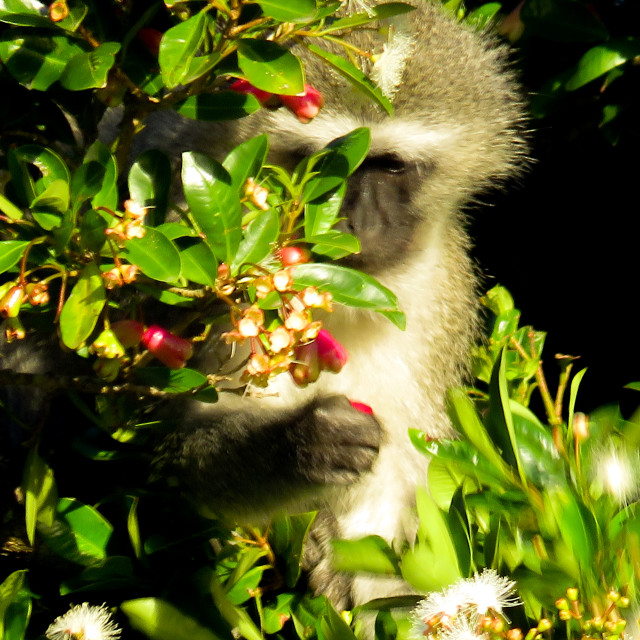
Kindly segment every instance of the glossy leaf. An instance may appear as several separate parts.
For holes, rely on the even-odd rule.
[[[219,163],[203,154],[195,152],[183,153],[182,178],[186,199],[193,217],[206,237],[207,242],[219,260],[231,264],[242,239],[241,220],[241,210],[238,192],[228,171]]]
[[[273,520],[269,530],[269,541],[274,551],[285,560],[286,567],[284,573],[285,582],[288,587],[294,587],[300,578],[304,544],[310,529],[316,516],[316,511],[292,515],[283,515]]]
[[[340,210],[346,191],[346,182],[342,181],[336,188],[325,193],[320,197],[306,204],[304,218],[305,237],[310,237],[322,234],[328,232],[338,220]]]
[[[171,165],[168,157],[163,153],[157,150],[149,149],[140,154],[132,165],[128,175],[128,186],[131,199],[147,211],[145,220],[148,225],[155,227],[164,221],[167,210],[172,177]]]
[[[305,241],[312,244],[312,251],[317,254],[325,256],[335,260],[360,251],[360,243],[357,237],[351,234],[335,230],[330,230],[325,233],[309,237],[305,237]]]
[[[135,375],[138,380],[145,384],[159,389],[167,393],[181,393],[186,392],[201,386],[207,382],[206,376],[197,371],[187,368],[173,370],[166,367],[145,367],[135,369]]]
[[[108,225],[104,217],[98,212],[93,209],[89,209],[82,217],[80,228],[80,245],[87,251],[95,253],[99,253],[106,241],[105,231]]]
[[[106,302],[106,295],[102,277],[96,264],[92,262],[85,266],[69,297],[64,304],[60,317],[60,330],[63,343],[71,350],[77,350],[90,335]]]
[[[129,262],[138,266],[145,275],[162,282],[173,283],[178,280],[181,270],[180,256],[176,247],[166,236],[159,231],[151,227],[145,227],[145,235],[141,238],[133,238],[125,242],[125,254]]]
[[[51,149],[39,145],[31,144],[29,145],[22,145],[15,150],[15,155],[20,161],[34,165],[39,171],[41,175],[34,183],[36,194],[40,194],[52,183],[56,181],[63,181],[68,183],[70,180],[69,170],[65,162],[60,155]]]
[[[57,500],[57,491],[53,471],[45,461],[39,456],[35,447],[30,449],[25,464],[24,475],[22,483],[22,489],[25,499],[25,524],[28,540],[33,546],[37,521],[52,526]]]
[[[265,15],[282,22],[299,22],[303,23],[314,17],[316,6],[315,0],[297,0],[294,3],[289,0],[256,0],[256,4],[260,6]]]
[[[206,12],[202,11],[184,21],[179,23],[165,32],[160,43],[158,59],[162,77],[167,88],[171,89],[180,84],[186,83],[198,71],[204,71],[204,69],[195,69],[204,62],[195,60],[195,57],[206,35],[210,17]],[[214,59],[207,58],[206,63],[215,63]]]
[[[60,78],[60,82],[63,87],[73,91],[77,91],[106,86],[108,75],[115,62],[115,55],[120,51],[120,44],[115,42],[107,42],[101,44],[91,51],[77,54],[68,62]]]
[[[589,49],[581,58],[574,73],[566,82],[566,89],[572,91],[581,87],[618,66],[640,55],[640,38],[627,38],[625,39],[613,39],[604,44]]]
[[[20,261],[25,249],[29,243],[27,241],[10,240],[6,241],[0,241],[0,274],[8,270]]]
[[[67,211],[70,201],[69,184],[61,180],[56,180],[48,185],[44,191],[31,202],[32,215],[35,221],[45,230],[49,231],[58,227],[62,224],[62,214]]]
[[[79,45],[63,36],[53,36],[37,35],[28,30],[9,30],[0,35],[0,59],[15,79],[29,89],[45,91],[55,82],[61,78],[69,61],[77,55],[86,53]]]
[[[57,505],[55,521],[51,527],[43,525],[39,525],[39,531],[50,549],[69,561],[88,566],[103,562],[107,556],[107,547],[113,531],[111,524],[93,507],[83,504],[74,498],[61,498]]]
[[[257,88],[276,94],[294,95],[304,92],[304,76],[301,61],[287,49],[273,41],[253,39],[243,39],[238,42],[238,65],[249,82]]]
[[[264,640],[262,635],[257,627],[245,610],[232,604],[229,600],[215,573],[212,573],[210,584],[210,590],[215,604],[222,616],[231,627],[238,630],[238,633],[247,640]]]
[[[472,25],[475,29],[482,30],[487,28],[501,9],[501,4],[498,2],[488,2],[469,12],[465,21]]]
[[[202,121],[222,121],[239,119],[260,109],[261,105],[255,96],[240,93],[233,91],[222,91],[214,93],[194,95],[176,104],[175,110],[183,116]]]
[[[100,141],[95,141],[88,149],[84,159],[84,164],[96,162],[103,167],[103,175],[99,191],[92,198],[91,203],[94,208],[100,207],[104,207],[108,209],[115,210],[118,204],[118,187],[117,183],[118,175],[118,167],[116,159],[105,144]]]
[[[237,189],[241,189],[249,177],[257,178],[265,161],[268,150],[268,139],[265,133],[245,141],[232,150],[223,161],[222,165],[228,172],[231,178],[233,186]]]
[[[255,264],[259,263],[270,254],[278,238],[280,221],[277,213],[274,209],[270,209],[261,213],[248,225],[231,266],[232,273],[236,274],[243,264]]]
[[[369,78],[350,62],[342,57],[324,50],[315,45],[307,44],[307,48],[314,54],[326,62],[352,84],[353,86],[375,102],[389,115],[393,114],[393,107],[390,101],[374,83]]]
[[[333,557],[333,567],[339,571],[357,572],[361,571],[369,573],[388,575],[399,575],[400,571],[397,558],[395,553],[384,539],[378,536],[372,535],[355,540],[332,540]]]
[[[0,211],[7,217],[11,220],[15,221],[20,220],[24,217],[22,210],[15,205],[2,194],[0,192]]]
[[[297,593],[279,593],[274,602],[265,606],[262,612],[262,627],[264,632],[268,634],[275,634],[280,631],[292,615],[292,607],[296,604],[300,597]]]
[[[102,190],[107,168],[99,162],[94,160],[90,160],[81,165],[74,174],[71,180],[71,200],[74,213],[80,210],[83,203],[97,195]]]
[[[18,570],[10,574],[0,585],[0,637],[4,640],[22,640],[31,612],[31,600],[26,583],[27,570]]]
[[[182,276],[195,283],[207,286],[215,286],[218,262],[209,245],[200,239],[196,241],[189,241],[188,247],[180,243],[180,256],[182,264]]]
[[[127,617],[132,628],[139,631],[152,640],[221,640],[221,638],[192,618],[184,613],[168,602],[159,598],[149,597],[123,601],[119,607]]]
[[[372,277],[361,272],[334,264],[309,263],[298,265],[294,268],[293,274],[295,284],[301,287],[314,286],[330,292],[336,302],[350,306],[378,311],[398,311],[397,297],[389,290]]]

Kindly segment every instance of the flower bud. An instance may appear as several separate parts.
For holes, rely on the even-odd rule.
[[[291,311],[284,322],[285,326],[288,330],[300,332],[304,330],[309,323],[309,318],[308,314],[300,311]]]
[[[357,401],[349,400],[350,403],[353,408],[362,413],[370,415],[373,415],[373,410],[370,406],[363,403]]]
[[[513,628],[508,630],[506,634],[507,640],[523,640],[523,634],[520,628]]]
[[[49,17],[52,22],[58,22],[66,18],[69,14],[69,9],[66,0],[55,0],[49,7]]]
[[[19,317],[12,318],[7,318],[5,325],[5,338],[8,344],[16,340],[21,340],[25,338],[26,334],[24,327]]]
[[[285,267],[292,266],[309,262],[311,255],[307,249],[296,246],[287,246],[279,249],[276,253],[277,256]]]
[[[343,346],[326,330],[323,329],[319,331],[316,341],[321,369],[331,371],[337,374],[347,362],[347,353]]]
[[[115,358],[120,358],[125,355],[125,350],[115,334],[111,329],[104,329],[90,346],[90,351],[95,354],[100,358],[112,359]]]
[[[320,92],[308,84],[305,84],[305,90],[301,94],[295,95],[280,95],[281,101],[289,110],[293,112],[302,123],[307,123],[317,115],[323,105],[324,101]]]
[[[559,610],[558,615],[559,619],[563,621],[567,621],[571,619],[573,616],[571,611],[567,610]]]
[[[289,371],[295,383],[299,386],[304,387],[316,381],[320,374],[320,364],[318,356],[317,345],[315,341],[296,347],[295,351],[294,360],[289,367]]]
[[[143,334],[141,340],[142,344],[159,360],[168,367],[172,369],[176,369],[184,367],[187,361],[193,354],[193,346],[190,341],[175,335],[160,326],[152,325]]]
[[[573,425],[573,429],[574,437],[580,442],[586,440],[589,436],[589,421],[588,416],[581,412],[577,412],[574,414]]]
[[[25,287],[25,292],[29,302],[33,306],[37,306],[47,304],[50,300],[47,283],[30,283]]]
[[[569,605],[566,599],[567,598],[560,598],[555,601],[555,605],[557,609],[561,611],[565,610],[569,610]]]
[[[24,288],[20,285],[13,285],[0,300],[0,316],[4,318],[14,318],[18,316],[22,304],[25,298],[25,293]]]
[[[278,353],[289,348],[292,343],[292,338],[287,329],[283,326],[279,326],[270,333],[269,340],[270,350],[274,353]]]
[[[578,589],[576,588],[568,588],[566,591],[567,598],[571,601],[576,601],[578,598]]]
[[[144,332],[144,326],[139,322],[134,320],[126,319],[112,323],[111,328],[114,334],[122,346],[126,348],[137,346],[139,344]]]
[[[539,632],[543,632],[548,630],[552,628],[552,624],[550,620],[546,618],[541,618],[538,623],[537,630]]]
[[[261,104],[266,102],[273,97],[274,94],[259,89],[252,85],[248,80],[242,79],[237,79],[230,85],[229,89],[235,92],[247,95],[250,94],[255,96]]]
[[[289,269],[285,268],[274,273],[272,277],[272,281],[275,289],[281,292],[285,292],[290,290],[293,284],[293,277]]]

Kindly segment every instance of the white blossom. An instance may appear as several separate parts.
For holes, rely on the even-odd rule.
[[[640,491],[640,458],[637,453],[633,453],[623,447],[612,444],[597,457],[598,463],[597,475],[605,490],[621,505],[625,505],[635,499]]]
[[[115,640],[120,637],[121,630],[112,619],[110,611],[105,604],[98,606],[91,606],[87,602],[73,607],[65,614],[56,618],[46,631],[45,635],[48,640]]]
[[[521,600],[515,594],[515,582],[498,574],[495,570],[485,569],[480,573],[476,573],[472,578],[462,579],[440,592],[431,592],[416,608],[413,613],[414,625],[414,634],[424,636],[432,634],[440,640],[478,640],[486,637],[479,629],[480,618],[487,615],[503,615],[504,608],[520,604]]]
[[[345,9],[347,14],[365,13],[366,12],[369,16],[373,16],[372,5],[375,3],[371,0],[343,0],[342,4]]]
[[[388,40],[384,45],[383,52],[376,57],[371,72],[371,77],[386,97],[391,98],[398,89],[401,83],[406,64],[414,46],[414,36],[398,28],[390,28]]]

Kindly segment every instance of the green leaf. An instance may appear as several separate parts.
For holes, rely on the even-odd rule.
[[[242,239],[241,218],[241,208],[238,192],[228,171],[219,163],[203,154],[195,152],[183,153],[182,176],[185,196],[193,217],[206,237],[207,242],[219,260],[231,264]]]
[[[115,62],[115,55],[119,52],[121,45],[116,42],[104,42],[90,52],[77,53],[67,64],[60,78],[61,85],[65,88],[74,91],[106,87],[108,75]]]
[[[466,18],[466,22],[479,30],[486,29],[494,18],[501,8],[501,4],[498,2],[488,2],[469,12]]]
[[[191,96],[175,105],[174,109],[183,116],[202,121],[222,121],[239,119],[257,111],[262,107],[256,96],[249,94],[243,94],[233,91],[220,91],[215,93],[201,94]]]
[[[104,207],[111,210],[116,210],[118,203],[118,187],[117,183],[118,175],[118,167],[116,159],[105,144],[99,141],[95,141],[86,152],[83,163],[87,164],[92,162],[96,162],[103,167],[104,170],[99,191],[93,197],[91,203],[94,208],[100,207]]]
[[[107,556],[107,547],[113,531],[111,524],[94,508],[83,504],[74,498],[61,498],[58,503],[56,511],[56,519],[51,527],[40,524],[38,530],[51,550],[69,561],[88,566],[104,561]]]
[[[80,244],[82,248],[90,252],[99,253],[106,241],[105,231],[108,225],[104,217],[98,212],[93,209],[89,209],[82,217],[80,225]]]
[[[31,601],[25,581],[28,570],[18,570],[10,574],[0,585],[0,637],[4,640],[22,640],[31,610]]]
[[[215,64],[215,58],[196,59],[196,55],[205,39],[211,19],[208,13],[201,11],[195,15],[171,28],[165,32],[160,43],[158,60],[160,67],[162,78],[167,88],[171,89],[181,84],[187,83],[199,71],[204,72],[209,64]],[[204,63],[204,67],[198,68]]]
[[[49,231],[60,226],[62,222],[62,214],[66,212],[69,206],[70,201],[69,184],[61,180],[55,180],[46,187],[44,191],[31,202],[32,215],[35,221],[45,230]]]
[[[271,523],[269,530],[269,541],[274,551],[279,557],[283,558],[286,564],[284,575],[286,585],[290,588],[296,585],[300,577],[304,544],[312,524],[316,516],[316,512],[309,512],[290,516],[284,515],[274,519]]]
[[[210,583],[210,589],[214,602],[220,613],[232,629],[236,630],[238,634],[248,640],[264,640],[262,635],[249,616],[243,609],[232,604],[229,600],[216,575],[212,572]]]
[[[331,230],[324,233],[304,238],[305,242],[312,243],[312,251],[319,255],[323,255],[335,260],[360,251],[360,243],[357,237],[351,234],[335,230]]]
[[[325,614],[320,621],[318,637],[324,640],[356,640],[356,636],[344,619],[337,613],[333,607],[328,606]]]
[[[374,534],[357,540],[333,540],[331,544],[333,549],[332,566],[339,571],[358,572],[362,571],[375,574],[394,575],[400,575],[400,570],[397,557],[395,553],[384,539]]]
[[[305,237],[311,237],[323,234],[329,231],[338,220],[339,214],[346,191],[346,181],[342,181],[336,188],[325,193],[320,197],[310,202],[306,203],[305,208],[304,219]]]
[[[316,175],[310,178],[305,184],[302,197],[302,202],[309,202],[321,197],[328,192],[338,189],[347,177],[351,175],[366,157],[370,143],[370,131],[366,128],[358,128],[344,136],[337,138],[327,145],[328,153],[324,152],[323,157],[314,165],[313,170]]]
[[[63,36],[56,36],[34,35],[31,30],[14,29],[6,31],[0,35],[0,58],[8,70],[15,79],[29,89],[45,91],[62,76],[68,62],[77,55],[85,53],[79,45]]]
[[[393,106],[389,100],[375,84],[369,78],[350,62],[342,57],[324,50],[312,44],[306,44],[309,51],[322,59],[329,64],[329,66],[336,70],[356,88],[378,104],[389,115],[393,115]]]
[[[301,597],[295,593],[279,593],[274,602],[264,607],[262,614],[262,627],[264,632],[268,634],[275,634],[281,630],[286,622],[291,618],[293,608]]]
[[[268,150],[268,139],[265,133],[245,141],[232,150],[223,161],[222,165],[228,172],[231,178],[233,186],[239,190],[243,187],[249,177],[257,178],[265,161]]]
[[[490,400],[489,413],[485,424],[488,433],[505,462],[515,469],[518,473],[523,486],[527,486],[526,476],[520,458],[517,440],[515,434],[509,401],[509,396],[505,372],[506,368],[506,353],[503,349],[500,359],[495,363],[490,384]]]
[[[0,194],[0,211],[11,220],[21,220],[24,216],[22,210],[5,197],[1,192]]]
[[[231,270],[233,274],[237,273],[240,268],[243,264],[255,264],[259,263],[270,254],[279,235],[279,216],[275,210],[270,209],[261,213],[248,225],[231,266]]]
[[[284,47],[272,41],[253,39],[243,39],[238,42],[238,65],[249,82],[257,88],[276,94],[295,95],[304,92],[304,77],[302,65],[299,59]]]
[[[297,22],[302,23],[307,22],[315,17],[316,5],[315,0],[296,0],[294,3],[289,0],[256,0],[256,4],[260,6],[264,14],[281,22]]]
[[[61,156],[52,150],[38,145],[24,145],[15,150],[16,157],[21,161],[34,165],[41,172],[41,177],[34,183],[36,194],[40,194],[53,182],[60,181],[69,182],[70,176],[68,168]]]
[[[332,264],[309,263],[296,266],[293,271],[294,283],[301,288],[313,286],[330,292],[337,303],[355,307],[377,311],[398,311],[397,297],[389,290],[372,277],[361,272],[338,265]]]
[[[182,266],[182,270],[181,275],[190,281],[207,286],[215,286],[217,275],[218,262],[209,245],[200,239],[196,240],[190,240],[188,246],[183,246],[185,241],[179,243]]]
[[[451,389],[448,394],[448,411],[454,427],[467,438],[472,445],[484,456],[494,469],[494,473],[506,480],[512,480],[512,474],[491,439],[480,419],[472,402],[468,397],[465,391],[461,389]]]
[[[128,186],[131,199],[147,210],[146,219],[149,226],[155,227],[164,222],[167,210],[172,176],[171,164],[168,157],[164,153],[150,148],[139,155],[131,167],[128,177]]]
[[[121,603],[120,609],[128,617],[130,625],[136,630],[141,632],[152,640],[221,640],[220,636],[218,636],[191,617],[185,614],[168,602],[159,598],[142,598],[133,600],[127,600]],[[248,640],[259,640],[255,637]]]
[[[50,526],[53,522],[55,508],[57,503],[57,491],[53,471],[37,453],[37,448],[33,447],[29,452],[26,460],[22,484],[22,488],[25,498],[25,516],[27,537],[32,546],[34,542],[36,526],[38,521]]]
[[[449,557],[443,557],[424,544],[417,544],[403,555],[401,565],[403,578],[417,590],[423,593],[440,590],[458,580],[461,576],[456,565],[451,564]]]
[[[97,161],[93,160],[89,160],[81,165],[74,174],[71,180],[71,199],[73,211],[78,213],[83,203],[97,195],[102,190],[107,168]]]
[[[74,286],[69,297],[64,304],[60,317],[60,330],[63,343],[71,350],[77,350],[91,334],[106,301],[106,295],[102,277],[96,264],[92,262],[85,266],[77,282]]]
[[[567,81],[565,85],[567,90],[572,91],[579,88],[639,55],[640,55],[640,38],[611,39],[605,44],[590,48],[581,58],[574,73]]]
[[[156,229],[145,226],[145,235],[141,238],[133,238],[125,241],[125,255],[130,263],[138,266],[143,273],[151,278],[162,282],[173,283],[178,280],[181,270],[181,263],[180,256],[176,247],[166,236]]]
[[[0,274],[10,269],[19,262],[23,255],[25,249],[29,243],[28,241],[9,240],[0,242]]]
[[[169,369],[166,367],[145,367],[135,369],[135,373],[136,379],[145,384],[159,389],[167,393],[181,393],[186,392],[201,386],[207,382],[206,376],[199,372],[191,369],[185,368],[174,370]]]

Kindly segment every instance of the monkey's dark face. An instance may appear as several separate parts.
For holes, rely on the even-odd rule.
[[[341,211],[344,218],[338,223],[337,228],[355,235],[360,241],[361,251],[342,260],[345,264],[370,273],[377,273],[402,261],[411,242],[419,219],[412,205],[412,197],[418,185],[418,167],[413,163],[407,162],[394,153],[370,155],[349,179],[346,194]]]

